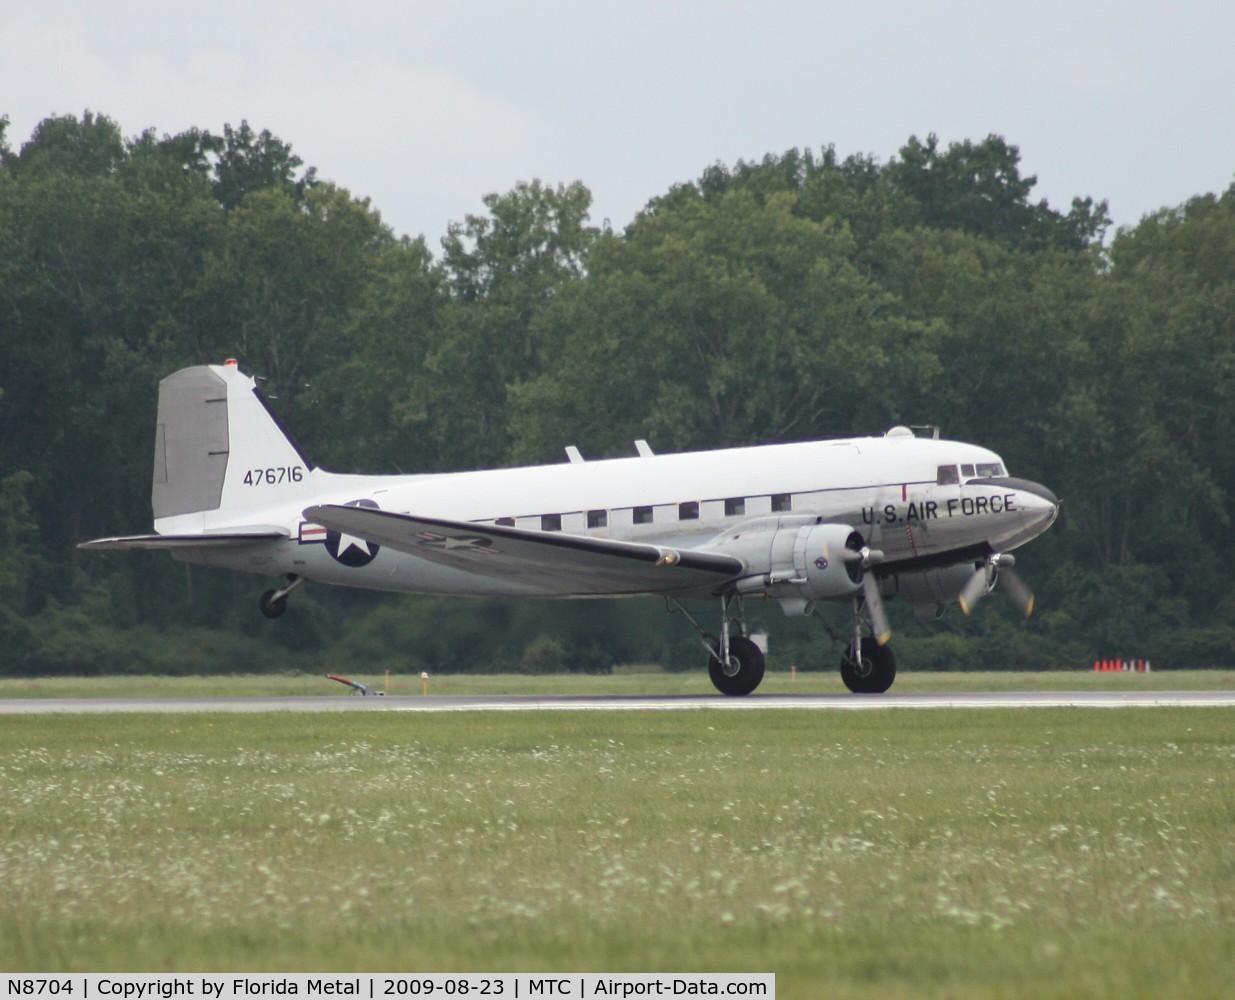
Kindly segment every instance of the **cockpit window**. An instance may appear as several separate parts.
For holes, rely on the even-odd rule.
[[[963,464],[958,467],[953,465],[945,466],[939,466],[937,470],[937,485],[953,485],[974,478],[1000,478],[1008,476],[1002,463],[989,463]]]

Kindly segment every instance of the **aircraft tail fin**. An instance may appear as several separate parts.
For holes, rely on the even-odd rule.
[[[270,409],[252,377],[242,374],[233,360],[223,365],[194,366],[174,373],[160,382],[152,491],[152,504],[157,532],[177,531],[177,519],[219,510],[241,513],[243,508],[314,497],[312,477],[313,465]]]

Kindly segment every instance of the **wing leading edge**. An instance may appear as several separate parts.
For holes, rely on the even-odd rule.
[[[589,597],[679,593],[696,590],[710,590],[742,574],[743,562],[731,556],[554,532],[547,532],[402,514],[355,506],[323,505],[304,509],[304,519],[338,532],[352,535],[431,562],[490,578],[511,580],[547,597]]]

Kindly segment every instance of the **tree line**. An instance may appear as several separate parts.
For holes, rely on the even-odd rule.
[[[1027,550],[1017,569],[1037,590],[1039,614],[1027,624],[995,598],[968,621],[954,614],[928,629],[892,605],[907,667],[1079,667],[1101,656],[1146,656],[1167,667],[1235,664],[1235,536],[1228,511],[1235,469],[1235,187],[1162,210],[1111,234],[1105,202],[1077,197],[1065,211],[1034,198],[1016,146],[997,136],[947,145],[913,136],[888,162],[827,147],[717,165],[653,198],[624,231],[591,225],[585,184],[519,183],[449,227],[438,248],[393,232],[371,203],[317,177],[282,139],[249,126],[125,137],[113,119],[89,112],[45,119],[17,149],[0,118],[0,673],[202,672],[361,662],[401,670],[602,670],[632,660],[692,667],[703,656],[690,629],[667,618],[657,602],[514,603],[393,597],[303,587],[283,621],[269,624],[254,611],[261,580],[191,568],[150,553],[103,557],[74,549],[87,537],[147,531],[157,381],[180,367],[237,356],[320,466],[359,472],[436,471],[562,460],[565,443],[594,458],[625,454],[640,436],[662,451],[878,433],[895,424],[926,424],[1000,451],[1013,473],[1047,483],[1063,500],[1061,523]],[[771,612],[771,666],[835,666],[822,631]]]

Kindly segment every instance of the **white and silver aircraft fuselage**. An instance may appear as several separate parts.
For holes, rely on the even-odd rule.
[[[1011,552],[1045,531],[1056,518],[1058,502],[1048,488],[1009,476],[999,455],[975,445],[919,437],[902,427],[881,436],[658,455],[640,440],[635,457],[585,462],[573,446],[559,465],[454,473],[388,476],[336,474],[314,467],[268,407],[254,381],[230,363],[181,370],[161,382],[153,486],[154,534],[86,541],[83,549],[166,549],[179,559],[286,579],[261,597],[263,613],[281,615],[291,591],[305,581],[415,593],[563,598],[660,595],[670,600],[705,597],[721,601],[721,629],[713,636],[692,619],[709,653],[709,670],[719,691],[746,695],[763,679],[764,656],[746,633],[742,603],[753,595],[777,600],[788,615],[806,614],[822,599],[853,603],[853,637],[840,662],[845,681],[855,692],[885,691],[896,675],[883,600],[899,596],[930,617],[955,600],[966,612],[1000,579],[1028,612],[1033,598],[1010,572]]]

